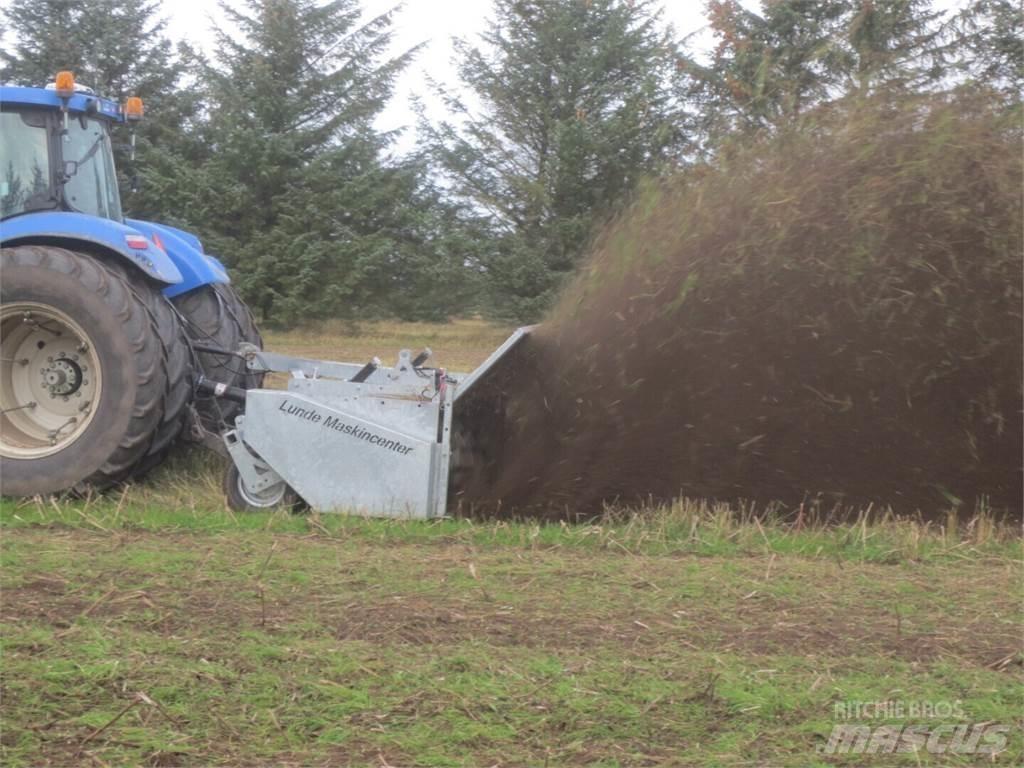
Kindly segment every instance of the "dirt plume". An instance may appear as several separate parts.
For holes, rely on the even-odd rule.
[[[890,506],[899,512],[932,511],[960,504],[971,510],[982,499],[998,510],[1021,511],[1022,231],[1020,121],[980,97],[858,104],[834,109],[799,129],[724,152],[720,160],[664,182],[648,183],[598,241],[583,271],[497,387],[504,405],[483,417],[488,467],[458,489],[463,507],[569,517],[594,514],[608,501],[624,503],[685,496],[782,502]]]

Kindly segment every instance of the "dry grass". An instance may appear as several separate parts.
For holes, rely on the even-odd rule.
[[[339,321],[320,324],[312,328],[302,328],[285,331],[269,331],[264,333],[265,348],[298,356],[349,362],[365,362],[377,355],[387,366],[393,363],[401,347],[419,350],[429,346],[433,351],[433,364],[455,371],[468,372],[485,359],[515,329],[476,319],[465,319],[446,324],[385,322],[366,323],[353,326]]]

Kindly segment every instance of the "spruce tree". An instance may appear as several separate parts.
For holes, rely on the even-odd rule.
[[[430,294],[445,285],[456,305],[462,298],[463,257],[434,235],[433,217],[441,215],[421,161],[391,161],[385,155],[395,136],[376,130],[374,120],[392,95],[393,82],[415,52],[391,56],[392,12],[362,22],[357,0],[333,0],[322,5],[309,0],[247,0],[243,10],[222,6],[233,29],[219,31],[219,54],[204,74],[210,107],[208,134],[213,153],[203,169],[200,197],[191,206],[205,218],[214,245],[234,269],[244,294],[268,322],[290,322],[330,316],[357,317],[394,314],[410,317],[436,316],[446,302],[429,303]]]
[[[453,196],[491,217],[496,246],[483,258],[496,313],[524,320],[535,319],[550,302],[562,279],[573,271],[597,219],[630,190],[638,178],[674,158],[682,137],[667,85],[674,63],[668,34],[653,3],[646,0],[501,0],[480,39],[456,41],[459,78],[467,95],[461,96],[438,87],[451,116],[436,126],[421,120],[422,129],[447,176]]]
[[[1019,104],[1024,90],[1024,17],[1019,3],[1012,0],[976,0],[961,11],[956,20],[961,43],[959,65],[961,72],[971,81],[1000,91],[1010,104]]]
[[[836,39],[842,16],[849,6],[848,0],[785,0],[765,5],[763,15],[750,11],[734,0],[713,0],[706,5],[710,29],[717,42],[710,63],[703,63],[684,50],[680,59],[684,99],[695,115],[703,136],[714,141],[733,132],[771,128],[795,119],[835,92],[844,53]]]
[[[181,72],[174,62],[174,50],[165,33],[166,22],[158,16],[159,2],[131,2],[124,0],[12,0],[6,11],[7,20],[16,38],[11,50],[0,52],[3,63],[2,76],[5,80],[25,85],[42,86],[52,81],[57,71],[67,69],[75,72],[77,80],[109,98],[120,99],[131,94],[158,99]]]
[[[705,147],[713,147],[735,131],[773,130],[800,118],[821,104],[851,96],[864,98],[878,91],[918,92],[944,86],[957,51],[949,20],[927,0],[779,0],[765,4],[759,13],[748,10],[736,0],[711,0],[707,5],[710,27],[717,42],[709,64],[684,51],[681,55],[683,97],[698,117]]]
[[[878,90],[895,89],[911,92],[922,92],[940,83],[948,72],[955,42],[950,35],[950,28],[943,11],[934,9],[931,0],[851,0],[851,7],[844,21],[844,32],[849,44],[847,59],[849,89],[862,97]]]
[[[195,162],[196,140],[190,129],[199,117],[200,107],[194,90],[182,85],[187,60],[192,54],[186,45],[175,48],[165,33],[166,22],[158,16],[159,3],[119,0],[13,0],[4,13],[15,42],[7,51],[0,51],[0,80],[16,84],[42,87],[51,82],[58,71],[72,70],[78,83],[92,88],[100,95],[121,103],[129,95],[142,96],[147,114],[138,128],[138,162],[129,162],[124,133],[115,132],[115,142],[122,179],[122,193],[126,214],[188,224],[178,211],[179,186],[165,183],[168,176]]]

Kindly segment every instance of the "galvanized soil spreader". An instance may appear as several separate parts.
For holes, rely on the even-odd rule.
[[[385,517],[434,518],[446,515],[454,443],[470,441],[469,433],[453,429],[454,418],[470,393],[483,388],[511,353],[523,342],[532,329],[523,327],[515,332],[471,374],[457,374],[425,366],[432,352],[428,349],[415,356],[403,349],[394,367],[383,367],[377,358],[365,365],[290,357],[245,345],[239,350],[250,371],[288,373],[287,389],[239,389],[207,381],[199,383],[204,392],[241,403],[245,410],[221,436],[232,463],[225,478],[225,490],[230,506],[241,509],[262,508],[302,501],[315,510]],[[457,461],[468,458],[469,445],[456,446]]]

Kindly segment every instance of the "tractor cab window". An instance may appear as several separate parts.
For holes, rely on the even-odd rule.
[[[98,120],[78,117],[69,120],[67,133],[60,138],[63,167],[65,201],[72,210],[119,221],[122,217],[111,143],[105,124]]]
[[[31,125],[18,112],[1,112],[0,117],[0,215],[4,218],[31,210],[57,207],[51,191],[51,172],[48,143],[48,132],[44,124]]]

